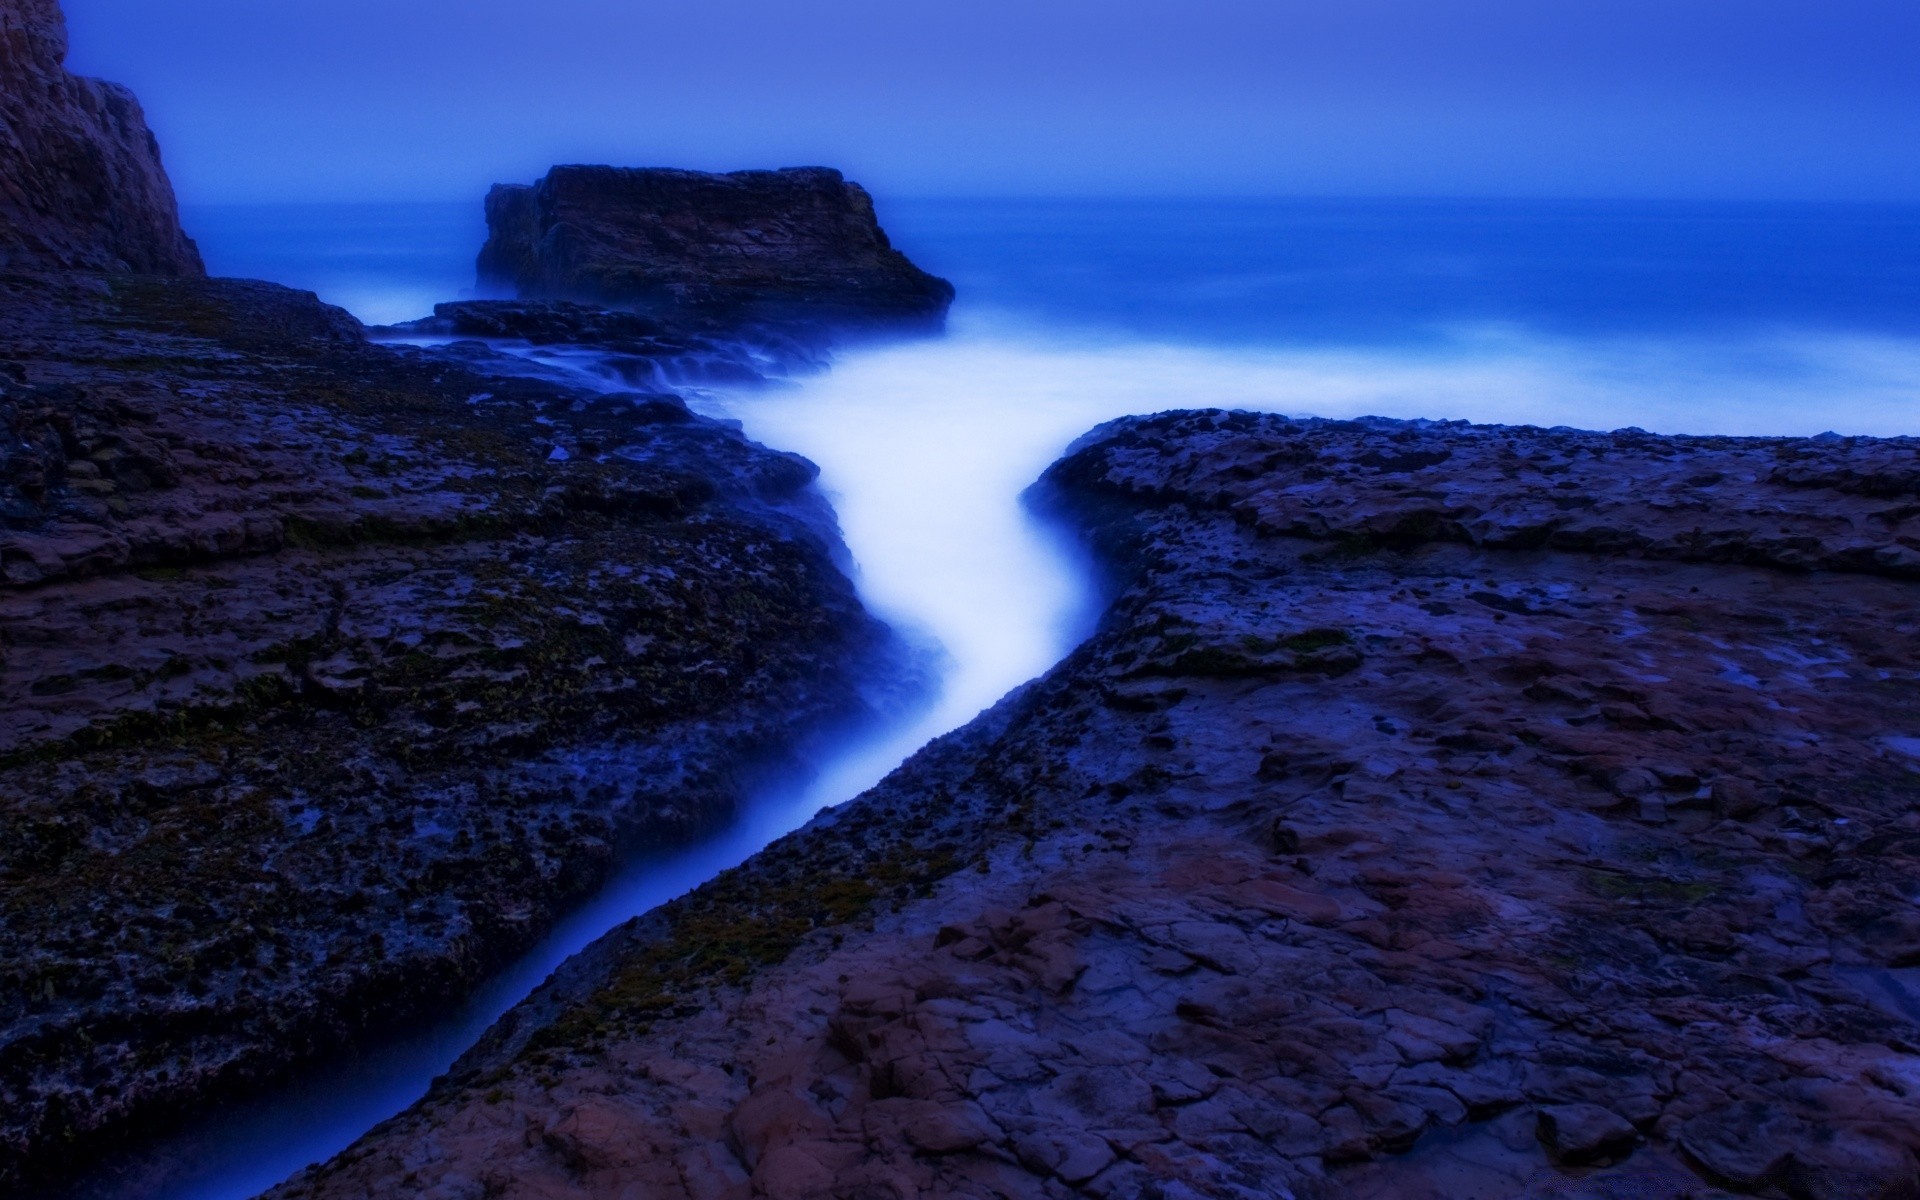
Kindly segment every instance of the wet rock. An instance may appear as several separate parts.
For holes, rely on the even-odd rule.
[[[572,302],[521,302],[493,300],[437,303],[433,318],[397,328],[409,332],[452,335],[464,337],[521,339],[536,345],[587,343],[606,345],[645,345],[649,340],[678,335],[683,330],[665,317],[608,309]]]
[[[445,337],[528,342],[532,347],[583,346],[600,351],[594,365],[634,386],[744,385],[764,383],[768,377],[819,369],[835,336],[831,326],[799,318],[779,322],[748,320],[732,313],[676,309],[643,314],[570,302],[464,301],[437,305],[433,316],[372,331],[382,339]],[[456,357],[489,372],[541,374],[538,357],[509,357],[490,344],[462,341],[434,350],[439,356]]]

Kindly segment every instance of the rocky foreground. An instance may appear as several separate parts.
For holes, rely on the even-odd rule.
[[[664,394],[590,395],[534,380],[483,376],[454,358],[371,345],[355,320],[301,292],[229,281],[40,274],[0,282],[0,807],[0,1193],[11,1194],[402,1020],[441,1007],[528,946],[638,846],[683,841],[726,825],[758,771],[787,760],[807,737],[855,714],[889,644],[836,565],[838,537],[806,461],[761,447]]]
[[[1101,632],[1060,667],[854,801],[693,895],[611,935],[505,1020],[424,1102],[275,1197],[1297,1197],[1394,1198],[1790,1196],[1838,1200],[1915,1196],[1920,1126],[1920,442],[1682,438],[1381,422],[1323,423],[1204,411],[1122,421],[1099,431],[1050,471],[1040,498],[1085,532],[1116,582]]]

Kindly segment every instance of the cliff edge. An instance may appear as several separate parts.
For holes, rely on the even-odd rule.
[[[831,168],[799,168],[714,174],[674,169],[559,166],[534,185],[497,185],[486,200],[489,237],[478,262],[482,284],[512,287],[522,299],[575,299],[609,304],[731,314],[825,317],[864,323],[939,323],[955,295],[952,286],[920,269],[893,247],[878,222],[869,193]]]
[[[175,276],[205,275],[198,249],[180,228],[174,193],[161,162],[159,150],[135,95],[117,84],[72,76],[64,67],[68,44],[64,16],[55,0],[0,0],[0,271],[66,270]]]

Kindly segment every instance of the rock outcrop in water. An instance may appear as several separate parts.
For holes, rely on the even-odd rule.
[[[482,283],[513,287],[523,299],[565,299],[658,310],[926,326],[940,323],[954,295],[951,285],[920,270],[891,245],[876,218],[869,193],[830,168],[809,168],[712,174],[680,170],[561,165],[533,186],[504,185],[494,188],[486,204],[490,237],[478,260]]]
[[[158,148],[134,94],[119,85],[72,76],[64,68],[68,42],[64,18],[56,0],[0,0],[0,271],[65,270],[166,275],[203,275],[199,251],[180,229],[173,190],[162,167]]]
[[[1920,1190],[1920,595],[1920,442],[1659,437],[1371,421],[1332,423],[1216,412],[1129,419],[1101,429],[1050,471],[1041,496],[1089,535],[1118,589],[1099,635],[1056,670],[853,802],[694,894],[608,937],[507,1018],[421,1106],[273,1194],[280,1200],[361,1197],[1283,1197],[1373,1200],[1763,1196],[1895,1200]]]

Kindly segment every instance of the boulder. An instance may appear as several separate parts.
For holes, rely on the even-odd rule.
[[[1556,1160],[1573,1165],[1586,1164],[1603,1159],[1623,1156],[1632,1150],[1637,1134],[1632,1124],[1609,1109],[1594,1104],[1575,1103],[1543,1107],[1538,1113],[1538,1136]]]
[[[161,162],[158,145],[133,94],[119,85],[73,76],[66,71],[67,31],[57,0],[0,0],[0,270],[25,271],[63,270],[179,276],[205,275],[199,252],[180,227],[173,190]]]
[[[568,299],[640,309],[777,317],[801,316],[859,324],[939,324],[953,297],[952,285],[921,270],[890,244],[865,190],[827,167],[713,174],[672,169],[560,166],[535,184],[494,187],[486,203],[490,235],[478,261],[482,286],[513,289],[522,299]]]

